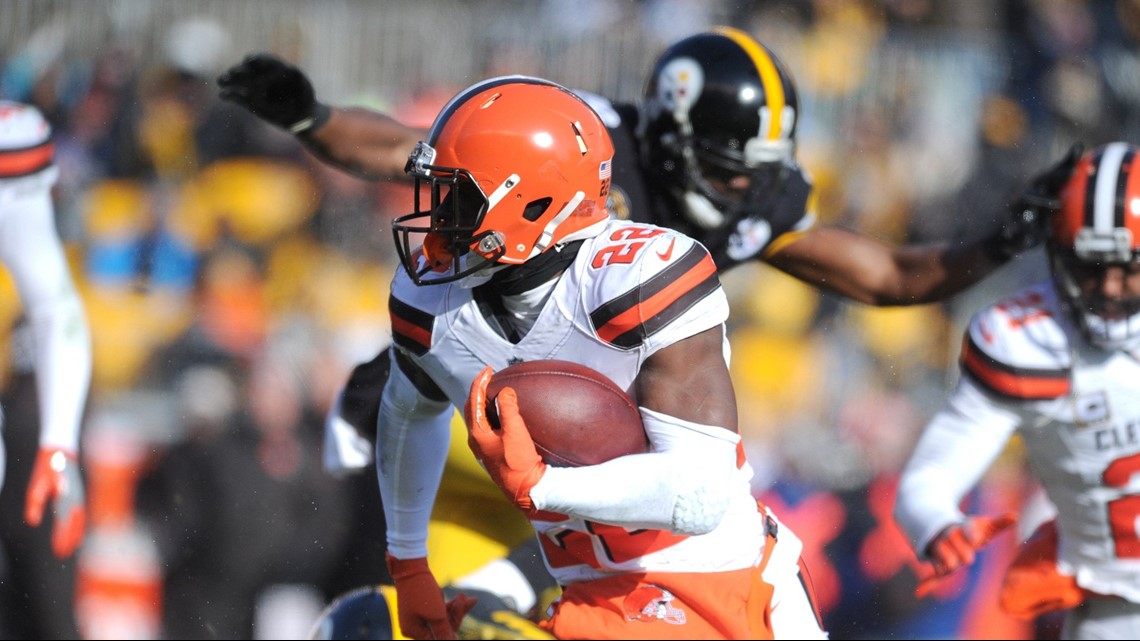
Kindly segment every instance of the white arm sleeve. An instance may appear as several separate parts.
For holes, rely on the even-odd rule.
[[[450,421],[455,411],[448,401],[435,401],[422,396],[397,364],[393,363],[380,405],[376,449],[376,463],[387,528],[388,551],[397,558],[414,558],[427,556],[427,531],[433,504],[439,487],[450,441]]]
[[[736,465],[736,447],[741,437],[736,433],[719,427],[696,424],[640,407],[640,411],[651,446],[651,453],[624,456],[601,464],[574,468],[549,468],[530,493],[535,507],[598,522],[630,528],[666,529],[683,534],[704,534],[714,529],[721,521],[729,504],[731,481]]]
[[[964,375],[953,395],[927,425],[901,475],[893,517],[907,535],[916,553],[922,558],[931,539],[944,528],[965,519],[959,508],[961,501],[978,482],[999,454],[1020,423],[1020,417],[1014,410],[998,404]]]
[[[91,339],[82,303],[74,285],[55,225],[49,180],[40,175],[26,178],[0,181],[0,246],[0,259],[9,270],[17,287],[33,333],[35,366],[41,424],[39,441],[41,446],[63,448],[73,452],[78,452],[80,426],[90,384],[92,363]]]

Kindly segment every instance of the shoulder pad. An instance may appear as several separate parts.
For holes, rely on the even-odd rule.
[[[1020,400],[1043,400],[1057,398],[1068,394],[1071,388],[1071,360],[1066,333],[1057,319],[1060,312],[1051,285],[1030,287],[973,315],[964,337],[960,360],[962,372],[986,389],[1002,397]]]
[[[397,268],[391,287],[388,304],[393,342],[399,347],[418,356],[426,354],[431,347],[435,319],[443,309],[447,297],[439,295],[451,286],[447,284],[416,286],[401,268]]]
[[[30,175],[52,166],[54,149],[51,140],[51,128],[40,112],[32,106],[8,101],[0,101],[0,178],[13,178]]]
[[[621,348],[635,348],[652,335],[673,323],[714,293],[723,296],[715,264],[705,247],[690,237],[663,227],[624,221],[612,221],[605,232],[584,247],[581,289],[593,329],[600,339]]]
[[[51,128],[39,110],[33,106],[21,103],[0,100],[0,149],[12,149],[33,146],[48,141],[51,136]]]

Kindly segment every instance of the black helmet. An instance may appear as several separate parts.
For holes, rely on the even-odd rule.
[[[337,597],[326,607],[318,618],[310,634],[310,639],[355,640],[394,639],[393,613],[384,590],[381,586],[366,586],[351,590]]]
[[[715,188],[707,179],[727,180],[747,174],[754,179],[744,201],[752,201],[769,193],[784,167],[793,164],[795,131],[799,115],[797,94],[790,75],[772,52],[742,31],[724,26],[683,39],[669,47],[656,61],[644,91],[641,138],[651,179],[678,197],[691,222],[703,228],[716,228],[735,216],[745,203]]]

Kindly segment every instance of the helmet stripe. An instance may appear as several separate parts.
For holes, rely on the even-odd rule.
[[[1120,181],[1125,185],[1120,197],[1121,214],[1124,222],[1122,226],[1132,230],[1132,249],[1140,248],[1140,165],[1140,159],[1136,158],[1136,147],[1130,147],[1130,151],[1125,169],[1127,176]]]
[[[1097,166],[1096,173],[1093,219],[1093,228],[1098,232],[1110,233],[1112,229],[1122,226],[1123,221],[1116,206],[1117,185],[1121,167],[1128,147],[1122,143],[1112,143],[1106,146]]]
[[[1081,227],[1095,228],[1095,206],[1096,202],[1095,193],[1096,178],[1103,153],[1103,148],[1095,151],[1089,160],[1089,166],[1084,176],[1085,182],[1083,186],[1084,196],[1080,202],[1083,211],[1080,223],[1072,232],[1075,237]]]
[[[781,140],[784,128],[781,121],[783,117],[786,100],[783,83],[779,72],[768,51],[743,31],[729,27],[718,27],[716,31],[732,40],[747,53],[755,65],[760,76],[767,100],[767,106],[770,112],[769,129],[766,138],[770,140]]]
[[[1116,227],[1128,227],[1127,223],[1125,207],[1125,202],[1127,190],[1129,182],[1128,177],[1124,172],[1128,172],[1132,164],[1134,155],[1134,150],[1127,148],[1123,157],[1118,171],[1113,200],[1114,218]]]

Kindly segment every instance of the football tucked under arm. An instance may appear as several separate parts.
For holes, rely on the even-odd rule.
[[[487,408],[488,419],[499,428],[498,408],[495,400],[502,389],[510,386],[516,393],[519,413],[539,455],[548,466],[571,467],[601,463],[623,455],[648,452],[649,443],[636,402],[610,379],[599,371],[578,363],[560,360],[534,360],[513,365],[492,374],[484,396],[491,401]]]
[[[662,529],[692,535],[708,533],[719,524],[728,507],[732,475],[736,468],[736,451],[739,435],[723,428],[697,424],[640,407],[641,417],[651,444],[652,453],[623,456],[600,464],[573,468],[549,468],[530,493],[536,509],[566,514],[598,522],[630,528]]]

